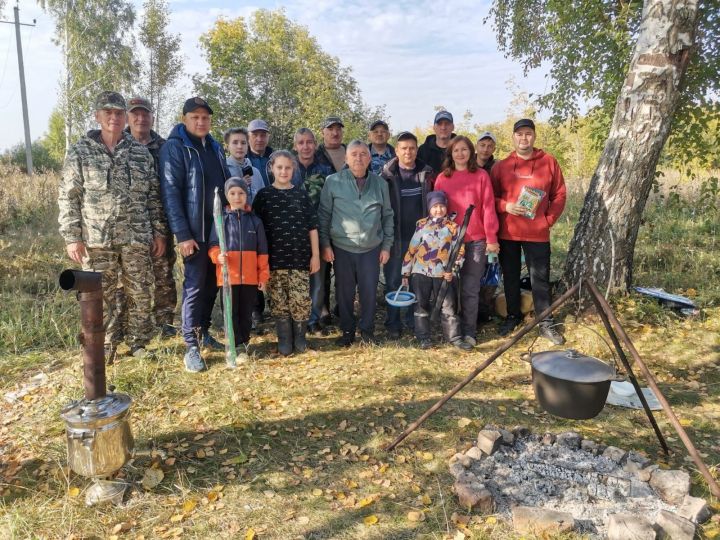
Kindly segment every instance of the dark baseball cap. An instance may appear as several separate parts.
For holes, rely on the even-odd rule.
[[[126,102],[122,95],[116,92],[108,91],[99,93],[95,100],[95,110],[110,109],[116,109],[126,111],[127,109]]]
[[[418,142],[417,137],[411,132],[407,131],[403,131],[398,134],[396,139],[398,142],[406,140],[413,140],[417,143]]]
[[[447,120],[453,123],[454,123],[453,115],[448,111],[444,110],[443,111],[439,111],[435,116],[434,120],[434,124],[436,124],[440,121],[443,120]]]
[[[144,109],[149,112],[153,112],[151,103],[148,99],[140,97],[132,97],[128,102],[128,112],[138,108]]]
[[[199,108],[205,108],[209,114],[213,115],[213,111],[209,104],[203,98],[197,97],[193,97],[185,101],[183,108],[182,114],[184,115],[190,112],[192,112]]]
[[[514,125],[513,130],[513,132],[515,132],[521,128],[526,127],[528,127],[535,131],[535,125],[533,121],[533,120],[525,118],[526,119],[521,119],[517,121]]]
[[[323,129],[327,128],[335,124],[339,124],[340,126],[344,128],[344,124],[339,116],[330,116],[326,118],[325,119],[322,124],[322,129]]]
[[[369,125],[369,131],[373,131],[376,127],[381,125],[385,127],[385,128],[389,130],[389,125],[385,121],[381,119],[378,119],[374,121]]]

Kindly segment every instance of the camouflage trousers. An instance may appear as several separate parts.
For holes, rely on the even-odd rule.
[[[311,307],[311,302],[309,286],[309,274],[308,270],[286,269],[270,271],[269,291],[272,315],[277,319],[290,317],[296,321],[307,321],[310,315]]]
[[[173,237],[168,237],[165,253],[160,257],[151,256],[154,279],[154,291],[152,312],[156,326],[173,325],[177,301],[177,290],[173,272],[177,257],[174,244]],[[128,317],[126,297],[121,283],[117,290],[117,302],[123,330],[127,330],[127,321]]]
[[[121,282],[127,301],[127,327],[126,342],[132,347],[145,346],[153,336],[154,329],[151,323],[151,295],[153,279],[149,246],[120,246],[115,248],[87,248],[89,259],[83,264],[83,269],[102,273],[103,297],[103,318],[105,329],[105,346],[115,348],[122,341],[123,333],[121,314],[118,308],[117,297],[118,286]]]

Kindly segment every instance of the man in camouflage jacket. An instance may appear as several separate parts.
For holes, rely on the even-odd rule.
[[[116,290],[120,278],[129,301],[128,328],[127,340],[133,355],[142,357],[153,333],[151,322],[151,294],[153,283],[151,256],[164,253],[167,226],[164,221],[152,156],[145,147],[123,132],[126,120],[126,106],[124,98],[116,92],[104,92],[97,96],[95,117],[101,130],[91,130],[69,149],[63,169],[58,198],[60,233],[66,243],[66,250],[72,260],[83,265],[83,269],[102,273],[106,355],[112,361],[122,333],[117,311]]]
[[[154,289],[153,312],[155,323],[160,329],[163,336],[174,336],[177,332],[173,324],[177,301],[177,291],[173,271],[177,258],[172,235],[168,234],[166,238],[166,249],[164,254],[152,257],[153,269],[155,285]],[[159,175],[159,159],[160,149],[166,140],[150,128],[154,122],[153,108],[149,100],[141,97],[132,97],[128,102],[128,126],[125,131],[131,135],[148,149],[154,160],[156,174]],[[156,181],[159,187],[159,176],[156,176]],[[124,313],[127,308],[123,306]]]

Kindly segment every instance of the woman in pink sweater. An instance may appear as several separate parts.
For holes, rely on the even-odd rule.
[[[485,270],[486,253],[499,253],[499,246],[497,236],[498,224],[493,191],[489,175],[477,163],[474,145],[467,137],[457,136],[448,144],[443,170],[437,178],[434,189],[446,192],[448,200],[448,213],[456,212],[456,222],[461,223],[466,209],[471,204],[475,205],[464,239],[465,245],[465,262],[460,272],[461,286],[461,329],[464,341],[472,345],[476,345],[477,316],[480,297],[480,283]]]

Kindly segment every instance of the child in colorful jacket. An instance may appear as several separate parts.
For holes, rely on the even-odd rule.
[[[269,278],[268,245],[263,223],[251,210],[248,204],[248,186],[244,179],[237,177],[230,177],[225,184],[225,193],[230,205],[223,210],[223,223],[228,252],[224,255],[220,252],[218,236],[214,221],[209,241],[209,256],[216,265],[217,285],[223,287],[222,265],[227,259],[230,282],[232,286],[232,319],[236,345],[238,351],[237,362],[242,363],[249,359],[249,344],[253,309],[255,305],[258,289],[264,291]]]
[[[469,350],[473,347],[462,339],[455,304],[455,295],[452,271],[445,271],[453,244],[458,240],[459,226],[447,216],[447,195],[442,191],[433,191],[427,194],[427,205],[430,217],[419,220],[402,265],[403,285],[407,286],[411,279],[411,288],[417,297],[414,312],[414,323],[415,335],[419,342],[421,350],[432,348],[430,318],[432,311],[431,298],[435,298],[444,280],[449,282],[448,290],[442,305],[441,314],[441,323],[444,339],[460,349]],[[457,270],[462,266],[464,247],[462,245],[453,270]]]

